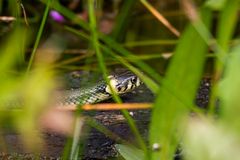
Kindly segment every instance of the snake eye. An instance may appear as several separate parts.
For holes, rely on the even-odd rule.
[[[131,80],[133,84],[136,84],[137,80],[137,78],[135,77],[133,78],[131,79],[133,80]]]
[[[117,87],[117,91],[120,92],[121,91],[121,87]]]

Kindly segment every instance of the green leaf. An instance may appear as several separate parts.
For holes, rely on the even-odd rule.
[[[239,147],[240,149],[239,138],[234,133],[228,130],[228,126],[219,125],[216,121],[203,119],[191,118],[188,123],[184,136],[183,147],[184,159],[189,160],[230,160],[228,159],[235,160],[239,160],[240,156],[240,152]]]
[[[28,39],[27,33],[26,33],[24,28],[18,27],[19,28],[15,28],[13,32],[10,35],[5,41],[0,48],[1,48],[1,52],[2,54],[0,56],[1,63],[0,64],[0,72],[1,74],[6,71],[8,71],[17,64],[20,51],[25,49],[25,47],[21,41],[26,41],[27,37]],[[0,79],[3,77],[2,75]]]
[[[127,1],[123,1],[122,7],[121,8],[117,16],[112,33],[111,34],[113,38],[114,39],[119,42],[122,42],[124,39],[126,34],[126,30],[128,26],[131,19],[131,17],[132,9],[134,5],[137,1],[135,0],[129,0]]]
[[[217,98],[218,94],[218,85],[217,80],[221,79],[222,73],[223,75],[225,65],[229,51],[230,44],[229,46],[229,44],[232,37],[237,24],[239,5],[239,0],[228,0],[225,5],[220,14],[220,16],[217,29],[217,49],[215,54],[217,57],[217,59],[215,59],[214,67],[214,73],[213,84],[212,91],[211,89],[212,95],[210,101],[210,109],[209,111],[213,113],[215,109],[215,102]]]
[[[186,31],[182,35],[178,45],[174,53],[174,55],[166,74],[166,76],[163,81],[162,88],[159,92],[158,96],[155,102],[153,111],[152,116],[150,130],[150,144],[153,150],[151,155],[153,160],[164,159],[172,159],[176,149],[178,143],[178,139],[181,134],[177,131],[179,126],[182,126],[182,120],[185,120],[188,112],[194,104],[195,95],[200,81],[204,66],[205,58],[207,50],[207,40],[209,39],[208,34],[203,34],[202,29],[206,30],[209,28],[211,19],[211,13],[208,9],[204,8],[202,11],[202,17],[203,22],[199,19],[191,25],[187,27]],[[207,27],[205,28],[199,28],[201,27]]]
[[[237,45],[230,54],[227,64],[224,77],[220,83],[219,90],[220,97],[221,103],[221,111],[222,117],[223,122],[227,124],[230,128],[237,130],[237,131],[240,136],[240,123],[239,125],[240,117],[239,119],[240,105],[239,93],[240,87],[240,77],[239,73],[240,63],[240,45]]]
[[[224,7],[220,15],[220,18],[217,30],[217,41],[221,47],[224,53],[228,51],[229,43],[230,39],[231,39],[234,32],[234,30],[237,24],[239,9],[239,0],[228,0],[224,6]]]
[[[206,4],[205,2],[206,6],[207,6],[215,10],[221,10],[223,8],[226,1],[227,0],[208,0],[207,2],[206,0]]]
[[[116,144],[115,147],[120,154],[127,160],[144,160],[144,152],[141,150],[132,146],[119,144]]]

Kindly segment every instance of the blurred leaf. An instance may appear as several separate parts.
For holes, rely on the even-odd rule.
[[[222,52],[223,52],[227,53],[229,48],[229,42],[231,39],[234,32],[234,30],[237,24],[239,9],[239,0],[227,0],[220,15],[220,18],[217,30],[217,41],[219,44],[221,48]],[[223,58],[225,57],[220,57]]]
[[[115,147],[120,154],[127,160],[144,160],[144,152],[141,150],[129,145],[126,145],[116,144]]]
[[[31,37],[27,33],[25,28],[18,27],[13,30],[6,42],[2,44],[1,49],[2,51],[0,57],[0,74],[1,72],[0,83],[1,88],[0,95],[0,104],[1,110],[5,110],[9,107],[15,108],[16,107],[21,107],[21,110],[19,112],[15,112],[11,115],[9,110],[9,116],[3,115],[7,113],[3,111],[0,112],[1,119],[3,117],[9,117],[11,122],[23,138],[21,139],[27,149],[34,151],[36,151],[40,149],[42,145],[41,137],[39,133],[38,120],[48,103],[50,99],[50,95],[52,90],[55,86],[53,82],[53,73],[45,68],[50,67],[46,65],[35,69],[27,75],[21,73],[18,64],[18,60],[19,56],[23,51],[25,54],[25,48],[28,43],[24,43]]]
[[[67,39],[63,39],[62,37],[65,36],[59,33],[53,33],[46,39],[44,43],[41,44],[41,45],[35,53],[35,57],[34,62],[35,64],[42,65],[42,66],[51,64],[57,61],[61,55],[66,48],[67,46]]]
[[[52,91],[55,86],[54,82],[53,81],[53,73],[43,68],[37,68],[34,73],[30,74],[21,81],[19,83],[21,84],[21,88],[15,92],[20,95],[21,101],[22,102],[20,107],[21,107],[22,112],[15,117],[14,120],[17,128],[23,138],[22,140],[24,143],[26,148],[33,151],[39,151],[40,148],[41,150],[42,144],[41,137],[39,134],[40,129],[38,125],[41,114],[42,113],[46,110],[49,102],[52,97],[51,95]],[[17,99],[15,99],[10,100],[13,101]],[[14,94],[16,93],[11,93]]]
[[[234,48],[232,52],[230,53],[229,58],[226,64],[226,68],[224,78],[221,80],[219,90],[220,97],[221,113],[223,120],[228,126],[233,128],[237,130],[239,135],[240,135],[240,119],[239,115],[240,109],[240,100],[239,96],[240,84],[240,77],[239,73],[240,63],[240,45],[239,45]]]
[[[239,138],[233,133],[229,132],[228,127],[229,126],[221,126],[216,123],[214,123],[211,121],[196,119],[190,119],[185,133],[183,147],[184,145],[183,152],[186,159],[187,160],[230,160],[228,159],[235,160],[239,160],[240,156],[240,149]]]
[[[158,96],[155,102],[153,111],[152,116],[150,130],[150,144],[153,150],[152,153],[152,159],[157,160],[160,158],[163,159],[172,159],[175,152],[178,141],[179,135],[176,134],[179,126],[182,126],[182,120],[186,117],[189,110],[194,104],[195,95],[200,81],[204,65],[207,48],[207,43],[206,40],[210,39],[204,35],[200,34],[194,27],[198,27],[199,23],[203,27],[201,20],[197,20],[193,25],[188,26],[186,30],[182,35],[178,45],[175,51],[173,58],[167,71],[166,76],[163,81],[162,89],[160,89]],[[211,16],[211,12],[206,8],[202,8],[202,18],[206,28],[210,28]],[[166,88],[168,87],[171,83],[172,88]],[[177,95],[173,95],[174,92]]]
[[[11,101],[14,97],[15,99],[18,94],[16,93],[21,87],[22,77],[20,73],[14,72],[20,68],[16,64],[18,64],[20,55],[21,55],[22,51],[24,51],[27,44],[28,43],[22,43],[22,41],[26,41],[29,37],[25,29],[26,28],[19,27],[15,28],[14,28],[12,32],[10,32],[9,37],[6,39],[5,43],[2,43],[0,49],[1,47],[0,62],[0,75],[1,73],[0,80],[0,84],[1,88],[0,93],[0,105],[1,109],[5,108],[6,106],[5,102]]]
[[[205,2],[206,6],[207,6],[215,10],[220,10],[224,7],[225,3],[227,0],[209,0]]]
[[[0,68],[0,73],[3,74],[3,72],[10,71],[11,68],[15,66],[18,60],[19,54],[21,53],[20,51],[25,48],[21,42],[28,38],[26,33],[24,30],[24,28],[18,27],[13,31],[7,39],[5,43],[2,44],[0,48],[1,48],[0,61],[1,59]],[[3,78],[2,75],[0,79]]]
[[[123,1],[123,3],[119,12],[118,13],[116,21],[114,24],[114,26],[113,30],[111,34],[113,38],[114,39],[119,42],[122,42],[124,39],[126,35],[126,30],[129,25],[128,25],[131,19],[131,15],[129,15],[133,12],[131,12],[134,5],[137,1],[135,0],[129,0],[127,1]]]
[[[235,29],[237,24],[239,8],[239,0],[227,0],[220,14],[220,16],[217,29],[217,49],[214,54],[218,57],[215,60],[214,67],[213,84],[211,92],[210,107],[209,113],[210,112],[214,113],[216,103],[215,104],[218,94],[218,80],[220,80],[224,71],[225,64],[227,61],[227,54],[229,53],[230,41],[232,38]]]

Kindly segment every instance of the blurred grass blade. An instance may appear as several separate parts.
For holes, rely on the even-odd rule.
[[[24,47],[25,49],[25,46],[21,46],[24,44],[20,42],[23,40],[24,42],[28,38],[26,33],[24,29],[24,28],[19,27],[15,29],[6,41],[6,43],[5,43],[0,47],[2,52],[1,51],[0,60],[1,60],[0,67],[0,72],[2,75],[3,71],[9,71],[9,69],[14,69],[11,67],[14,67],[18,61],[17,57],[21,57],[19,55],[21,52]],[[26,43],[25,44],[26,46]]]
[[[35,70],[35,72],[30,76],[24,77],[23,81],[17,82],[20,83],[21,88],[20,88],[13,93],[11,94],[15,95],[16,94],[21,96],[17,98],[22,98],[22,103],[20,107],[21,107],[22,113],[20,113],[15,117],[14,121],[18,130],[23,138],[22,140],[24,143],[27,149],[34,151],[41,149],[42,145],[41,137],[39,133],[40,129],[38,125],[40,117],[47,107],[46,107],[50,99],[52,92],[51,92],[55,86],[53,80],[53,74],[51,71],[41,68],[39,68]],[[16,98],[15,97],[14,99],[9,100],[15,102]]]
[[[220,19],[217,30],[217,39],[218,45],[220,45],[222,50],[226,53],[228,51],[229,47],[229,42],[231,39],[234,32],[234,30],[237,24],[239,9],[239,0],[227,0],[220,15]],[[226,25],[227,23],[227,27]],[[224,56],[223,54],[222,56]]]
[[[193,118],[189,120],[187,127],[185,131],[184,140],[183,146],[184,159],[189,160],[230,160],[228,159],[235,160],[239,160],[240,154],[240,150],[239,137],[238,137],[232,132],[228,130],[228,126],[223,126],[211,120],[195,119],[193,119]]]
[[[78,159],[79,157],[79,153],[81,153],[81,151],[79,151],[79,147],[80,147],[79,145],[82,132],[84,123],[84,119],[81,117],[77,117],[75,123],[75,127],[74,132],[72,145],[71,150],[70,159]]]
[[[135,41],[131,41],[125,42],[124,46],[127,47],[132,47],[147,46],[162,45],[177,45],[175,44],[179,41],[176,39],[161,39],[157,40],[147,40]]]
[[[152,115],[150,130],[150,143],[152,150],[152,160],[165,159],[172,159],[178,142],[177,142],[179,137],[176,136],[177,129],[181,124],[181,120],[187,116],[188,108],[184,105],[185,103],[194,105],[195,94],[199,84],[203,69],[206,55],[207,43],[205,40],[209,38],[204,35],[200,35],[197,31],[193,26],[199,24],[200,19],[192,25],[188,26],[186,30],[183,34],[175,51],[173,58],[167,71],[165,79],[163,81],[163,85],[166,83],[172,85],[172,89],[175,91],[170,93],[170,92],[164,88],[161,89],[154,105],[154,109]],[[206,26],[206,29],[210,27],[211,16],[211,12],[206,8],[202,8],[202,16],[203,22]],[[172,93],[176,93],[182,97],[183,101],[179,101]]]
[[[227,54],[229,51],[229,43],[231,39],[234,32],[235,26],[236,28],[237,23],[239,8],[239,0],[227,0],[225,3],[224,7],[222,9],[220,19],[218,24],[217,33],[217,40],[219,48],[215,53],[219,58],[214,61],[216,61],[214,64],[215,72],[213,76],[213,82],[212,93],[210,101],[210,108],[209,112],[214,114],[215,106],[215,102],[218,95],[218,86],[217,81],[221,78],[227,59]]]
[[[144,160],[144,152],[141,150],[129,145],[126,145],[116,144],[115,147],[119,153],[123,156],[125,160]]]
[[[217,40],[218,44],[221,48],[217,52],[219,58],[220,56],[220,60],[217,60],[216,63],[216,68],[215,79],[219,79],[221,75],[224,66],[224,62],[220,61],[223,59],[225,62],[226,58],[226,54],[228,53],[229,47],[229,41],[231,40],[234,30],[235,27],[237,23],[239,7],[239,0],[227,0],[225,4],[221,13],[220,19],[217,30]]]
[[[123,41],[126,35],[126,30],[130,21],[131,13],[133,7],[136,1],[137,0],[126,0],[128,1],[123,1],[123,5],[122,3],[121,8],[117,16],[116,22],[114,23],[114,27],[112,32],[111,35],[116,41],[121,42]]]
[[[21,81],[22,83],[22,77],[13,74],[9,74],[16,69],[18,70],[19,69],[17,63],[18,65],[20,55],[23,50],[25,50],[27,43],[27,40],[29,37],[27,33],[26,35],[25,28],[20,27],[16,27],[9,35],[10,35],[1,46],[1,50],[0,59],[1,63],[0,64],[0,75],[1,73],[0,80],[1,89],[0,92],[0,106],[1,108],[5,108],[6,106],[2,104],[4,103],[15,96],[13,93],[14,93],[22,86]],[[25,41],[26,43],[21,43],[21,41]]]
[[[107,83],[110,86],[111,90],[112,94],[113,92],[113,97],[117,102],[121,103],[121,99],[116,94],[110,84],[110,82],[108,76],[109,75],[106,67],[104,57],[102,53],[100,48],[99,37],[97,30],[97,24],[94,9],[94,0],[89,0],[88,3],[89,16],[90,22],[90,26],[91,36],[90,40],[91,40],[98,60],[99,66],[103,74],[103,78],[105,79]]]
[[[208,0],[205,2],[206,6],[209,6],[207,7],[211,8],[215,10],[221,10],[224,6],[227,0]]]
[[[180,33],[168,20],[163,16],[149,3],[148,2],[147,0],[140,0],[140,1],[152,14],[153,15],[167,28],[168,28],[168,30],[172,32],[175,36],[179,37],[180,35]]]
[[[240,119],[239,115],[240,109],[240,101],[239,97],[240,83],[240,77],[239,73],[240,63],[240,45],[237,45],[230,54],[227,64],[224,77],[220,82],[219,92],[220,96],[221,104],[220,102],[221,108],[221,114],[223,122],[229,127],[237,131],[238,135],[240,135]]]
[[[94,0],[90,0],[88,1],[88,5],[90,20],[90,27],[92,35],[92,41],[98,60],[100,68],[102,71],[105,79],[107,83],[110,87],[114,100],[118,103],[122,103],[122,102],[119,96],[114,92],[113,88],[111,88],[110,79],[109,81],[107,69],[104,60],[104,58],[100,49],[100,46],[98,38],[98,34],[97,29],[95,16],[94,9]],[[128,122],[129,125],[135,136],[136,136],[140,146],[146,151],[146,147],[144,142],[142,139],[133,119],[132,118],[126,110],[122,110],[122,113]]]

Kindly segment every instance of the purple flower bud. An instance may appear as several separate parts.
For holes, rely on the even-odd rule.
[[[50,17],[51,15],[52,19],[60,23],[64,22],[65,20],[63,16],[58,12],[54,10],[51,10],[50,13]]]

